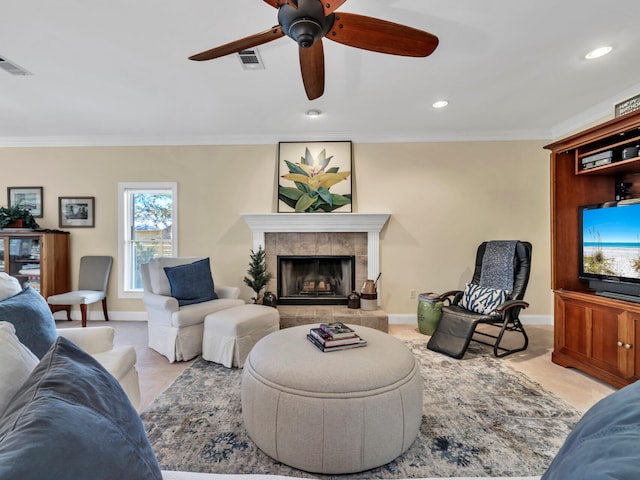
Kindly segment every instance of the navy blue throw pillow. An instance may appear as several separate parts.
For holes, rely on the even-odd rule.
[[[0,421],[0,477],[4,480],[40,479],[73,480],[83,479],[102,480],[125,479],[161,479],[160,467],[149,443],[139,416],[117,381],[94,359],[67,339],[60,336],[10,402]]]
[[[180,306],[195,304],[217,299],[218,297],[214,289],[214,283],[211,272],[209,257],[192,263],[173,267],[165,267],[164,270],[167,276],[171,290],[171,296],[177,299]]]
[[[41,295],[28,285],[21,292],[0,302],[0,321],[7,321],[14,325],[18,339],[40,359],[44,356],[56,340],[57,336],[54,317],[47,303]]]

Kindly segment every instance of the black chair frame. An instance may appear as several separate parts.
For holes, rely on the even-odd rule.
[[[529,338],[519,318],[519,313],[530,305],[523,300],[530,274],[532,245],[528,242],[519,241],[516,246],[516,252],[514,256],[514,288],[508,300],[502,303],[492,315],[477,314],[464,309],[458,305],[464,291],[452,290],[431,298],[444,303],[443,311],[445,315],[449,312],[454,316],[458,316],[465,319],[460,323],[465,323],[462,333],[450,332],[443,334],[444,340],[439,338],[440,323],[430,340],[428,348],[446,354],[455,358],[463,358],[470,341],[487,345],[493,347],[493,355],[499,358],[528,349]],[[515,332],[521,334],[523,338],[522,346],[511,349],[501,346],[505,332]],[[483,242],[478,248],[474,273],[471,283],[479,284],[482,270],[482,262],[487,242]],[[488,325],[500,330],[495,334],[475,330],[478,324]],[[448,346],[446,336],[457,337],[453,349]]]

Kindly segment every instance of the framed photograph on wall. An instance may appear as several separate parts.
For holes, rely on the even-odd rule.
[[[8,207],[18,206],[25,209],[29,210],[34,218],[43,218],[43,187],[7,187]]]
[[[278,212],[310,213],[315,212],[352,212],[352,143],[348,141],[329,141],[327,142],[280,142],[278,148],[278,173],[279,177],[278,192]]]
[[[95,226],[95,197],[59,197],[59,228],[86,227],[91,228]]]

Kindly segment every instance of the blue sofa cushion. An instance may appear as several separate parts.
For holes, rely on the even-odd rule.
[[[542,480],[576,480],[599,479],[634,480],[639,479],[640,439],[640,382],[635,382],[603,399],[586,412],[569,435],[548,469],[542,477]]]
[[[180,306],[195,304],[217,299],[218,295],[215,293],[214,284],[210,267],[210,258],[206,258],[189,264],[163,268],[166,274],[171,288],[171,296],[177,299]]]
[[[40,360],[54,343],[57,337],[54,318],[48,305],[44,298],[30,286],[26,286],[21,292],[0,302],[0,321],[6,321],[11,323],[15,326],[16,334],[21,343],[31,350]]]
[[[71,480],[83,479],[102,480],[125,479],[161,479],[160,468],[146,436],[141,420],[117,381],[94,359],[67,339],[60,337],[39,363],[25,383],[12,399],[0,421],[0,476],[3,480],[42,479]]]

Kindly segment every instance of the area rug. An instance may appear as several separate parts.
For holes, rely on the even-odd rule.
[[[425,387],[422,423],[418,437],[406,453],[390,463],[372,470],[346,476],[353,479],[500,476],[535,476],[544,472],[567,435],[582,413],[522,374],[508,367],[504,362],[491,356],[484,347],[472,345],[463,360],[455,360],[426,349],[426,341],[408,340],[404,342],[419,360]],[[240,389],[242,370],[230,369],[198,359],[140,415],[162,469],[212,473],[254,473],[326,479],[342,477],[307,473],[277,462],[261,452],[247,435],[242,423]]]

